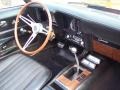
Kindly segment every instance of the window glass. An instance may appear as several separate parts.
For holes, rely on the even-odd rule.
[[[5,8],[16,6],[24,4],[24,1],[22,0],[0,0],[0,9]]]

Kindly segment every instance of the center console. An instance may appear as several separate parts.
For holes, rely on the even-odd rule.
[[[77,90],[77,89],[84,81],[88,79],[91,74],[92,76],[92,73],[98,64],[100,64],[100,62],[101,60],[93,55],[89,54],[90,55],[85,55],[87,56],[80,60],[79,74],[78,72],[77,77],[74,76],[76,76],[77,68],[76,70],[77,65],[75,64],[67,67],[56,76],[43,90]]]
[[[46,90],[75,90],[83,81],[89,77],[92,72],[86,69],[80,70],[78,77],[75,79],[74,80],[74,75],[76,71],[76,67],[75,66],[71,66],[69,69],[54,79],[48,86],[43,89]]]
[[[57,85],[61,87],[61,89],[66,90],[75,90],[80,84],[81,83],[86,79],[87,79],[87,78],[91,73],[91,72],[85,69],[86,70],[81,70],[79,73],[78,77],[75,79],[74,80],[75,69],[74,71],[75,67],[74,66],[72,67],[67,71],[61,75],[56,79],[54,83]]]

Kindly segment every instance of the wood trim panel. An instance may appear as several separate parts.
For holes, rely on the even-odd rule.
[[[80,83],[78,80],[70,80],[63,75],[62,75],[57,79],[68,88],[70,88],[67,90],[75,90],[77,88]]]
[[[113,49],[113,59],[119,61],[120,63],[120,48],[119,50],[115,49]]]
[[[88,79],[88,76],[93,72],[91,72],[86,69],[84,69],[84,71],[79,74],[77,79],[71,80],[65,76],[63,75],[59,76],[57,79],[58,81],[62,83],[62,84],[68,88],[68,90],[76,90],[76,89],[80,84],[80,82],[81,84],[83,80],[84,81],[87,77]],[[81,77],[82,77],[82,79],[78,79]]]
[[[120,62],[120,49],[117,49],[115,48],[102,43],[95,40],[93,40],[93,51],[94,51],[100,54],[108,57],[119,62]]]

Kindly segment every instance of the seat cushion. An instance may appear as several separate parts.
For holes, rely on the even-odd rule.
[[[4,60],[0,61],[0,90],[40,90],[43,86],[43,84],[44,86],[49,79],[50,79],[51,73],[47,68],[42,65],[38,63],[34,60],[22,54],[15,54]]]

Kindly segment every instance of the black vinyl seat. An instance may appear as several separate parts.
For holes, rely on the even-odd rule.
[[[4,60],[0,61],[0,90],[40,90],[43,86],[44,85],[48,82],[49,79],[50,81],[51,73],[47,68],[42,65],[38,63],[32,59],[22,54],[15,54]]]

